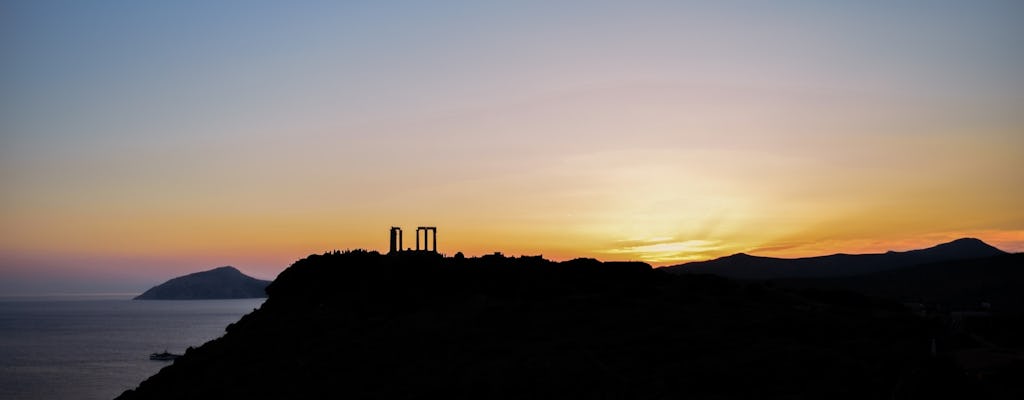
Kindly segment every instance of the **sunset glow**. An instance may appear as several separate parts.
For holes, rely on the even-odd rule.
[[[1024,252],[1024,50],[1024,3],[987,1],[856,5],[752,2],[577,4],[556,7],[545,2],[480,5],[475,2],[276,5],[271,2],[190,2],[160,6],[123,2],[13,2],[1,6],[3,58],[0,78],[0,294],[37,290],[100,290],[83,282],[118,277],[127,291],[187,272],[228,264],[267,280],[306,254],[353,247],[386,251],[389,226],[404,226],[409,248],[415,226],[437,226],[441,253],[539,255],[555,259],[589,257],[667,265],[740,253],[785,257],[914,249],[972,235],[1007,251]],[[53,275],[73,282],[59,287],[42,284]]]

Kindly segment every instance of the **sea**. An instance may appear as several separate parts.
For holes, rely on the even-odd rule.
[[[151,353],[167,351],[181,355],[190,346],[197,347],[224,334],[226,326],[260,306],[265,299],[160,301],[152,300],[132,300],[133,295],[109,295],[22,297],[0,297],[0,399],[18,400],[55,399],[112,399],[128,389],[133,388],[172,362],[148,360]]]

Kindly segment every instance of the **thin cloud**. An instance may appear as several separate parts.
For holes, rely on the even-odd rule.
[[[667,238],[656,238],[656,240],[646,239],[622,241],[618,242],[619,246],[602,251],[608,254],[628,255],[639,260],[656,263],[665,263],[691,261],[707,258],[707,254],[715,252],[723,248],[721,242],[708,240],[673,240],[664,240]]]

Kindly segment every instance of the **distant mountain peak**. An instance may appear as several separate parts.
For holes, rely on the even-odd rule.
[[[956,245],[988,245],[980,239],[972,237],[963,237],[947,242],[939,244],[935,246]]]
[[[949,245],[966,246],[982,246],[988,248],[996,248],[988,244],[980,239],[971,237],[965,237],[954,240],[950,242],[938,245],[939,246]]]
[[[201,272],[197,272],[196,274],[213,272],[220,273],[230,273],[234,274],[245,275],[241,271],[236,268],[232,266],[222,266],[210,270]]]
[[[1003,251],[993,246],[992,246],[977,238],[967,237],[961,238],[945,243],[943,243],[927,249],[917,251],[942,251],[954,253],[962,253],[966,255],[978,256],[1007,254]]]

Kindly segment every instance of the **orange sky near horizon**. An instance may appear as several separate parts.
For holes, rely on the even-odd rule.
[[[438,249],[444,253],[540,255],[557,260],[585,257],[668,265],[744,252],[778,258],[915,249],[972,236],[1010,252],[1024,252],[1024,86],[1022,4],[990,2],[915,5],[718,2],[618,4],[519,2],[515,6],[442,1],[432,6],[403,2],[372,4],[178,4],[165,7],[102,1],[45,7],[30,1],[0,6],[9,17],[0,44],[11,61],[0,66],[0,292],[101,290],[81,282],[121,278],[126,291],[185,273],[228,264],[267,280],[304,255],[337,249],[386,250],[389,226],[403,226],[406,247],[413,247],[416,225],[438,226]],[[68,283],[51,290],[46,284],[63,278]]]

